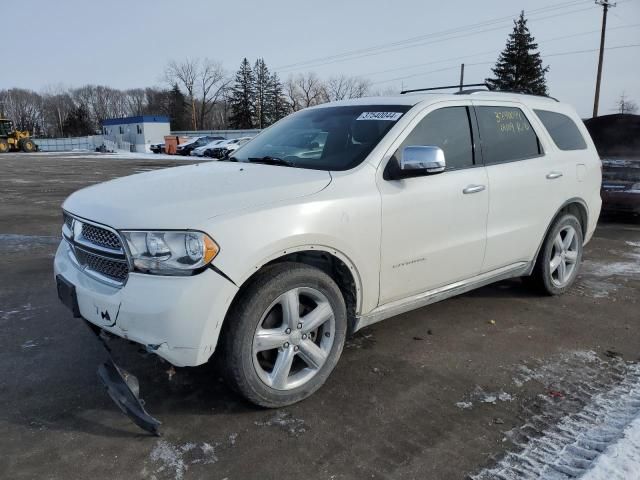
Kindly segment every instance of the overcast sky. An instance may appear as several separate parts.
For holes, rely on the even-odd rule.
[[[162,73],[168,60],[189,57],[207,57],[221,61],[232,75],[243,57],[264,57],[269,67],[278,71],[283,79],[299,71],[314,71],[323,78],[340,73],[368,77],[376,88],[411,88],[458,83],[459,63],[466,62],[466,82],[477,83],[490,74],[490,69],[512,28],[511,20],[524,8],[546,64],[550,66],[548,77],[550,94],[573,104],[583,117],[591,116],[597,63],[597,50],[602,11],[592,0],[510,0],[458,1],[392,0],[288,0],[215,2],[210,0],[106,0],[99,2],[84,0],[20,0],[3,23],[3,59],[0,77],[0,88],[19,87],[40,90],[53,85],[78,86],[89,83],[125,88],[163,85]],[[623,92],[640,105],[640,46],[606,50],[599,114],[613,113],[616,100]],[[607,47],[640,45],[640,0],[619,0],[608,17]],[[339,55],[355,51],[361,52],[346,57]],[[563,54],[587,49],[586,53]]]

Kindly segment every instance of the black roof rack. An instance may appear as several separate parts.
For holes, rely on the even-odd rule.
[[[519,90],[502,90],[493,89],[486,83],[477,83],[473,84],[454,85],[434,87],[416,89],[406,90],[399,92],[402,94],[418,92],[451,89],[459,89],[459,91],[452,93],[456,95],[461,95],[470,94],[488,91],[492,93],[505,93],[529,95],[548,98],[558,102],[560,101],[554,97],[548,96],[550,95],[535,94]],[[485,87],[486,90],[477,88],[471,89],[465,89],[465,87]]]
[[[479,83],[475,84],[469,84],[444,86],[424,88],[416,89],[406,90],[399,92],[402,94],[417,92],[425,91],[429,91],[449,89],[456,88],[460,89],[466,87],[476,87],[483,86],[489,89],[488,85],[485,83]]]

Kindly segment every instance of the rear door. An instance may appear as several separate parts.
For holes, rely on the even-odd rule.
[[[564,186],[565,180],[564,166],[553,161],[553,155],[549,154],[547,137],[537,118],[524,105],[513,102],[485,101],[473,100],[478,123],[483,160],[486,167],[490,192],[486,252],[482,270],[486,272],[517,263],[530,261],[535,254],[550,221],[565,198]]]
[[[382,202],[381,262],[380,283],[380,305],[478,275],[484,254],[489,193],[486,173],[473,146],[477,138],[471,105],[468,101],[432,105],[416,117],[392,147],[393,157],[399,160],[403,147],[421,145],[438,146],[444,151],[447,167],[444,173],[388,181],[380,171],[377,180]],[[381,170],[389,163],[383,162]]]

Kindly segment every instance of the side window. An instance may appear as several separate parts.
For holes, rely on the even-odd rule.
[[[537,135],[523,112],[519,108],[498,106],[479,106],[476,110],[484,162],[490,164],[503,163],[530,158],[541,155],[542,151]]]
[[[474,165],[473,144],[468,107],[447,107],[436,110],[426,115],[406,138],[395,154],[395,159],[400,160],[402,149],[407,146],[438,146],[443,150],[448,170],[466,168]]]
[[[537,115],[549,133],[552,139],[558,148],[562,150],[580,150],[588,148],[586,143],[578,128],[572,119],[566,115],[555,112],[542,110],[533,110]]]

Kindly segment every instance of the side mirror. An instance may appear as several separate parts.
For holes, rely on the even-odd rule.
[[[446,165],[444,153],[441,148],[434,146],[408,146],[403,148],[401,155],[400,168],[403,173],[410,174],[432,174],[444,172]]]

